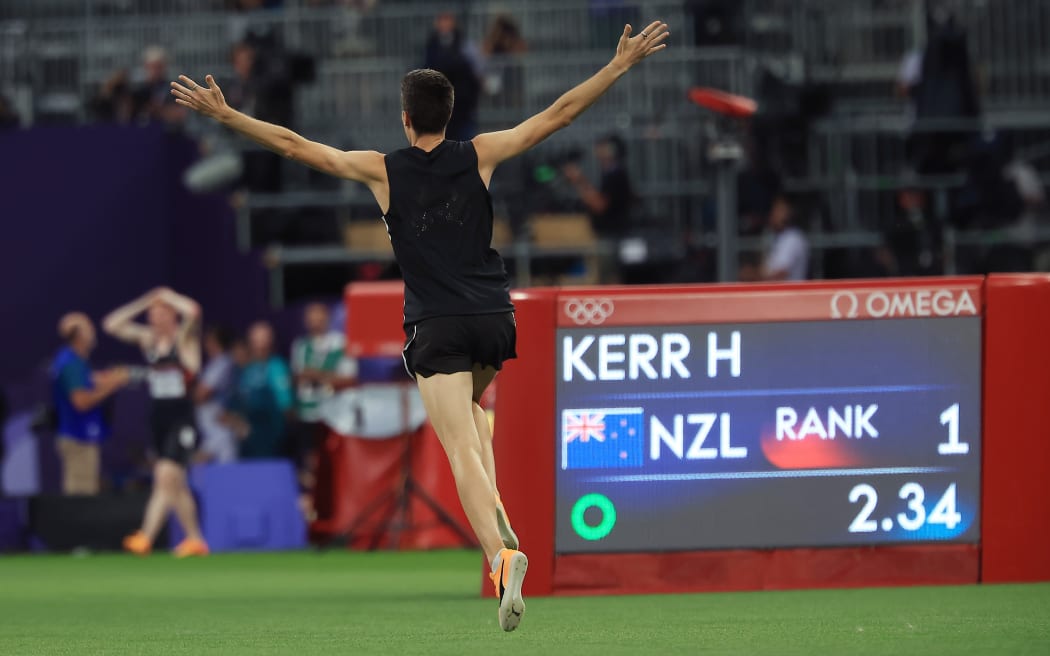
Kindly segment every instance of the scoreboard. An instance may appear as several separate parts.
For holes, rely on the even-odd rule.
[[[982,322],[975,310],[929,317],[689,325],[594,325],[594,320],[616,306],[610,301],[577,301],[568,308],[589,321],[557,328],[555,373],[556,551],[564,553],[799,547],[979,540]]]

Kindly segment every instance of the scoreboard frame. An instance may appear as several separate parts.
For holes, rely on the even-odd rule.
[[[1045,336],[1045,326],[1050,325],[1050,275],[992,275],[988,276],[747,285],[545,288],[516,291],[519,360],[508,362],[497,381],[495,451],[500,490],[530,559],[529,595],[588,594],[839,587],[1050,580],[1050,561],[1041,556],[1050,550],[1050,499],[1040,488],[1050,470],[1050,341]],[[982,317],[982,417],[981,530],[978,544],[932,544],[802,548],[746,549],[605,554],[558,554],[555,550],[555,477],[558,448],[554,433],[557,327],[787,322],[952,316]]]

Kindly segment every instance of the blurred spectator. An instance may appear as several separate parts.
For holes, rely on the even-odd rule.
[[[9,99],[4,94],[0,93],[0,131],[11,129],[17,129],[20,125],[20,119]]]
[[[521,107],[524,102],[524,74],[521,64],[513,59],[527,51],[527,44],[520,31],[518,24],[509,15],[501,14],[493,18],[482,45],[482,53],[485,59],[485,90],[488,95],[500,97],[500,105],[510,107]]]
[[[1027,165],[1015,160],[1008,142],[1000,136],[991,136],[980,139],[972,147],[966,170],[966,181],[954,198],[952,221],[957,227],[966,229],[997,230],[1010,237],[1010,242],[974,249],[960,249],[960,271],[976,273],[1005,272],[1020,272],[1032,270],[1034,260],[1034,229],[1039,209],[1043,201],[1042,187],[1037,174]]]
[[[255,91],[252,77],[256,54],[256,47],[247,42],[242,41],[232,45],[230,52],[230,62],[234,77],[232,82],[225,84],[223,92],[227,102],[233,108],[248,114],[254,114],[255,98]]]
[[[287,75],[288,71],[284,66],[273,64],[258,47],[249,42],[242,42],[233,46],[231,53],[231,63],[235,76],[234,81],[223,92],[230,106],[258,119],[284,126],[290,126],[292,122],[293,85]],[[276,192],[281,190],[281,157],[275,153],[259,149],[244,150],[242,184],[249,192]]]
[[[742,281],[791,281],[804,280],[808,277],[809,255],[809,245],[804,233],[794,225],[794,210],[790,201],[786,196],[780,194],[774,202],[769,217],[768,225],[773,237],[772,243],[760,267],[743,265],[739,275]]]
[[[1006,179],[1013,183],[1023,203],[1023,207],[1019,223],[1027,226],[1035,224],[1040,218],[1046,208],[1046,194],[1038,171],[1029,163],[1021,159],[1015,158],[1006,165],[1004,173]]]
[[[353,385],[356,379],[356,362],[345,353],[345,338],[341,332],[331,329],[329,309],[323,303],[312,303],[304,310],[304,326],[307,334],[293,341],[291,356],[291,366],[297,389],[297,414],[301,421],[314,425],[321,420],[319,405],[334,392]]]
[[[333,55],[337,57],[376,55],[376,42],[373,34],[362,28],[366,15],[376,7],[378,0],[306,0],[308,7],[341,7],[342,11],[328,20],[323,28],[327,31],[327,36],[332,42],[331,50]]]
[[[135,100],[132,93],[127,69],[120,69],[108,77],[88,103],[88,111],[93,121],[124,124],[131,122],[135,109]]]
[[[630,177],[626,168],[626,143],[617,135],[607,135],[596,142],[594,151],[601,177],[597,188],[587,179],[578,163],[570,161],[562,165],[562,173],[573,187],[586,210],[590,214],[594,230],[601,238],[618,239],[623,237],[630,227],[632,213],[636,200]]]
[[[747,160],[745,165],[737,175],[737,204],[739,232],[743,235],[758,235],[764,230],[774,202],[780,193],[782,187],[780,176],[773,167],[766,153],[758,149],[756,139],[749,134],[746,143]]]
[[[345,338],[342,333],[331,329],[329,309],[323,303],[311,303],[304,310],[304,325],[307,334],[293,341],[291,355],[291,367],[296,385],[297,397],[296,401],[297,421],[291,434],[291,454],[297,465],[304,502],[306,516],[312,515],[312,494],[315,484],[319,451],[327,430],[322,420],[321,404],[337,392],[355,385],[357,372],[356,361],[345,354]]]
[[[703,47],[734,45],[735,46],[743,45],[746,27],[746,12],[745,5],[737,0],[685,0],[686,15],[690,20],[693,31],[693,45]]]
[[[888,276],[905,277],[936,274],[940,272],[941,264],[937,246],[939,241],[940,229],[938,222],[931,216],[927,194],[917,189],[904,189],[897,196],[897,213],[893,223],[883,236],[883,245],[875,250],[877,273]]]
[[[212,462],[223,463],[236,461],[238,448],[236,436],[229,426],[222,422],[223,404],[230,398],[235,380],[235,364],[228,352],[232,343],[232,337],[224,328],[212,326],[203,334],[203,347],[207,360],[194,392],[197,422],[203,438],[194,459],[198,463]]]
[[[233,12],[230,16],[230,43],[247,42],[265,49],[276,47],[277,41],[274,25],[277,24],[273,15],[269,10],[280,9],[283,2],[272,0],[233,0],[232,5]]]
[[[125,367],[92,373],[87,360],[96,344],[96,331],[90,319],[82,313],[71,313],[62,317],[58,326],[58,334],[65,344],[59,351],[49,369],[57,424],[57,445],[63,469],[62,482],[63,493],[67,495],[93,495],[98,493],[100,480],[100,444],[110,434],[100,405],[116,391],[128,383],[129,373]]]
[[[941,174],[959,169],[966,145],[978,126],[947,129],[936,124],[947,120],[962,121],[979,118],[980,111],[966,36],[953,15],[940,7],[927,12],[927,44],[921,53],[911,53],[904,58],[898,77],[898,93],[910,98],[915,121],[914,128],[907,145],[910,160],[917,171],[923,174]]]
[[[640,8],[637,3],[630,0],[587,0],[589,18],[588,23],[591,48],[607,48],[616,43],[622,33],[624,25],[629,23],[637,29],[639,25],[646,25],[641,22]]]
[[[174,102],[170,86],[171,78],[168,71],[168,59],[166,51],[159,46],[151,46],[144,51],[143,60],[145,79],[134,87],[132,94],[133,100],[133,109],[132,114],[135,120],[145,123],[162,123],[173,126],[180,126],[186,121],[186,110]]]
[[[286,426],[286,415],[293,407],[292,382],[290,372],[284,360],[274,353],[274,335],[272,327],[266,322],[256,322],[248,331],[248,364],[239,372],[236,388],[228,405],[226,420],[241,439],[239,454],[240,459],[276,458],[283,455]]]
[[[956,196],[952,221],[958,228],[1002,228],[1016,223],[1026,208],[1016,181],[1007,177],[1007,168],[1012,159],[1009,147],[1001,137],[991,136],[977,140],[971,144],[966,162],[966,182]]]
[[[477,111],[481,87],[482,68],[480,54],[477,48],[469,42],[459,26],[454,13],[446,11],[438,14],[434,21],[434,27],[426,42],[424,66],[444,73],[453,86],[455,95],[453,111],[446,132],[447,138],[451,140],[470,140],[478,133]]]

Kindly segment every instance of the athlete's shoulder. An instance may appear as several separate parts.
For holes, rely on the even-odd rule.
[[[468,140],[464,141],[451,141],[447,142],[458,152],[465,155],[468,155],[476,160],[477,158],[477,151],[473,140]]]

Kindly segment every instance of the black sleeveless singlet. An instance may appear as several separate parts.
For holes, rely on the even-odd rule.
[[[479,174],[477,155],[472,143],[446,140],[429,152],[413,147],[391,152],[385,159],[390,191],[390,206],[384,218],[396,257],[405,282],[404,318],[406,326],[436,316],[491,314],[512,311],[509,280],[501,257],[491,246],[493,214],[491,197]]]

